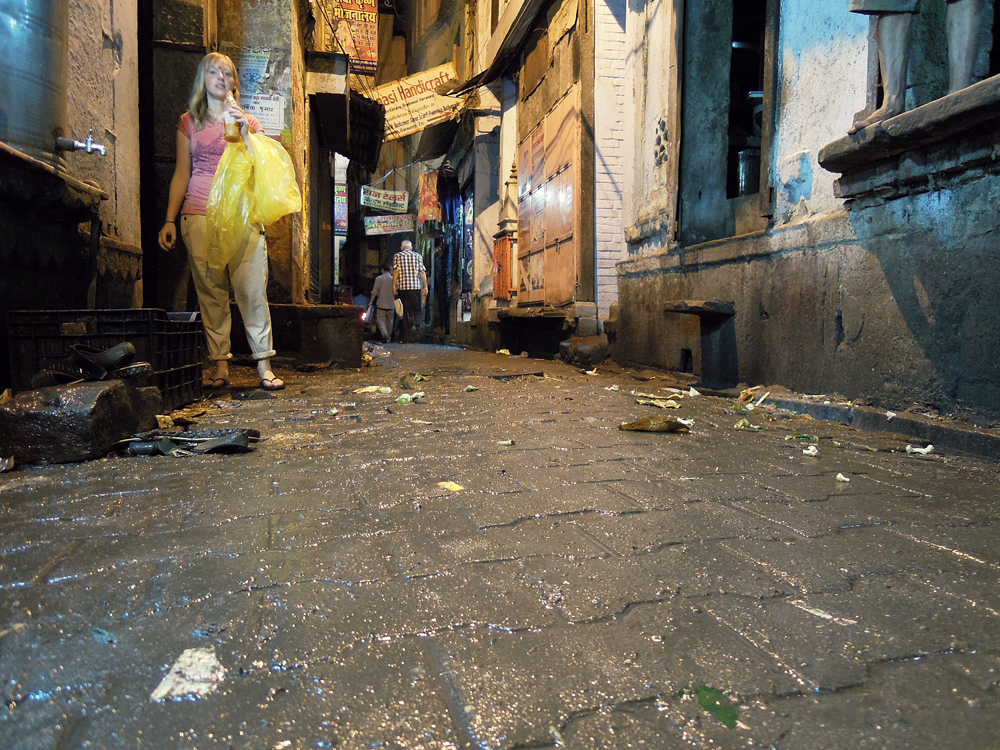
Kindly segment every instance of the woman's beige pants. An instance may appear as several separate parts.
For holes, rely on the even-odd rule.
[[[209,359],[216,361],[231,359],[231,320],[229,292],[231,286],[243,320],[247,337],[254,360],[266,359],[276,354],[272,347],[271,321],[266,296],[268,272],[266,242],[262,232],[255,231],[243,251],[237,253],[224,268],[212,268],[206,261],[206,218],[202,215],[183,215],[181,219],[181,233],[188,251],[188,259],[198,297],[208,345]]]

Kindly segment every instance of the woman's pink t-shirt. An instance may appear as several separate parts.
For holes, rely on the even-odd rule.
[[[224,138],[224,125],[220,123],[206,123],[201,130],[195,130],[194,121],[190,113],[186,112],[180,117],[177,127],[190,140],[192,165],[191,174],[184,202],[181,211],[181,215],[204,215],[213,178],[227,143]],[[251,132],[261,132],[263,128],[258,119],[247,113],[247,118]]]

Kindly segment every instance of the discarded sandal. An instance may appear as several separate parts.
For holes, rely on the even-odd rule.
[[[250,446],[250,440],[247,435],[239,432],[233,432],[196,444],[191,451],[197,454],[212,453],[245,453],[253,450]]]
[[[277,391],[282,390],[286,387],[284,382],[279,379],[281,378],[274,377],[272,378],[262,378],[260,382],[260,387],[266,391]]]
[[[131,442],[128,446],[127,451],[130,455],[141,456],[179,456],[187,454],[191,452],[182,448],[173,441],[165,436],[159,439],[147,441],[137,441]]]
[[[71,347],[72,359],[80,366],[82,370],[96,380],[103,380],[107,378],[110,371],[115,371],[125,367],[131,362],[136,352],[134,345],[129,342],[122,342],[106,350],[102,350],[83,344],[76,344]]]
[[[140,380],[153,373],[152,366],[149,362],[134,362],[122,367],[108,371],[108,377],[112,379],[119,379]]]
[[[166,433],[153,431],[138,434],[115,443],[115,448],[130,455],[145,456],[168,455],[178,457],[204,453],[245,453],[253,450],[255,445],[260,439],[260,433],[257,429],[242,428],[238,429],[173,432]]]

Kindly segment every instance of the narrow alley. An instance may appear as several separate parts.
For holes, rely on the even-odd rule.
[[[1000,603],[996,464],[939,450],[915,454],[908,438],[798,416],[761,404],[750,412],[737,399],[695,394],[669,375],[601,366],[592,375],[566,363],[427,345],[391,345],[360,370],[287,371],[288,389],[276,395],[239,387],[203,403],[191,429],[254,428],[261,432],[255,451],[240,455],[120,456],[0,474],[0,746],[7,750],[91,748],[677,748],[995,748],[1000,729]],[[619,424],[662,414],[693,420],[688,433],[623,431]],[[669,412],[640,402],[671,397],[681,405]],[[172,693],[162,685],[170,672],[182,686]],[[202,666],[175,667],[186,652]]]

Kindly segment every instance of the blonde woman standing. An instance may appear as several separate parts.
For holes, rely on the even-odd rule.
[[[168,252],[175,246],[179,221],[200,306],[212,367],[204,383],[206,388],[217,389],[228,387],[228,362],[231,356],[229,291],[231,287],[242,316],[247,336],[263,390],[280,390],[286,386],[271,370],[270,358],[274,355],[270,316],[266,298],[267,274],[267,254],[263,227],[259,226],[252,232],[246,247],[231,258],[223,268],[212,267],[207,261],[206,206],[212,182],[227,143],[224,136],[224,119],[238,124],[241,138],[252,152],[250,133],[262,131],[261,122],[238,107],[239,85],[237,72],[231,58],[219,53],[208,53],[197,68],[188,111],[181,116],[177,126],[175,170],[170,185],[166,220],[159,233],[159,245]]]

